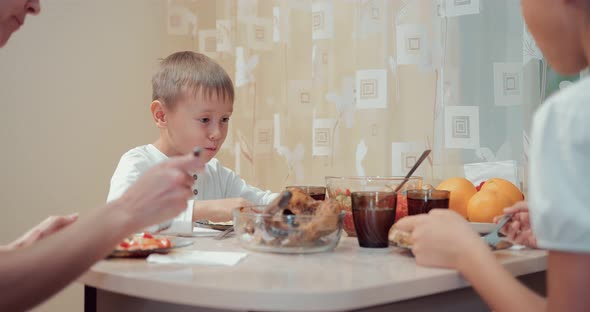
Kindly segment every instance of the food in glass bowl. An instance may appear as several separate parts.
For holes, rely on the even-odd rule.
[[[305,186],[301,185],[299,186],[288,186],[284,189],[286,190],[290,190],[294,188],[300,189],[316,200],[325,200],[326,191],[326,187],[324,186]]]
[[[341,235],[342,223],[344,216],[340,206],[335,200],[317,201],[298,190],[289,190],[293,193],[286,206],[278,209],[271,207],[277,203],[266,206],[252,206],[236,208],[234,212],[234,230],[241,245],[246,248],[257,251],[284,253],[307,253],[327,251],[334,249],[337,245]]]
[[[351,193],[361,191],[390,191],[398,186],[404,179],[404,177],[360,176],[325,176],[327,191],[327,197],[330,199],[335,199],[342,207],[345,212],[345,216],[343,222],[343,228],[347,235],[354,237],[356,236],[352,213]],[[405,196],[405,191],[409,189],[422,189],[422,177],[412,176],[406,183],[398,193],[396,212],[396,221],[400,218],[407,215],[407,200]]]

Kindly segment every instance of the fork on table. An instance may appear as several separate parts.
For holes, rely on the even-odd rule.
[[[506,223],[512,218],[513,214],[507,214],[502,217],[493,231],[482,237],[482,238],[492,249],[496,249],[501,239],[499,235],[499,232]]]

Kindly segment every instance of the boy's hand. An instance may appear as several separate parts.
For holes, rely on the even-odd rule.
[[[229,198],[220,200],[220,210],[222,210],[226,212],[229,216],[229,220],[232,220],[233,218],[232,212],[235,208],[248,206],[252,206],[254,204],[243,198],[240,197],[236,198]],[[227,219],[225,220],[218,220],[221,221],[227,221]],[[217,220],[210,220],[215,222]]]
[[[463,217],[451,210],[445,209],[433,209],[427,214],[405,217],[399,220],[394,226],[396,229],[411,233],[412,251],[416,259],[416,263],[420,265],[459,269],[462,260],[466,258],[465,254],[481,247],[487,248],[483,241],[479,236],[470,226]]]
[[[511,242],[533,248],[537,248],[537,243],[536,238],[532,232],[528,205],[526,201],[521,201],[504,210],[505,214],[513,213],[514,214],[510,221],[508,221],[501,230],[501,233],[505,234]],[[494,222],[497,223],[501,217],[494,218]]]
[[[53,216],[49,217],[33,228],[16,240],[11,243],[6,247],[9,249],[20,248],[28,246],[60,230],[76,221],[78,219],[78,215],[79,214],[75,213],[67,216]]]
[[[252,206],[253,204],[247,200],[243,198],[237,197],[239,198],[230,198],[215,200],[211,200],[195,201],[195,208],[193,214],[193,220],[199,220],[204,219],[209,220],[213,222],[224,222],[232,220],[233,217],[232,212],[234,208],[248,206]]]
[[[187,201],[193,197],[193,193],[192,189],[194,181],[189,172],[195,172],[202,171],[205,165],[204,160],[191,154],[172,158],[155,166],[143,174],[136,183],[134,183],[120,199],[119,201],[126,216],[133,226],[135,230],[142,228],[173,218],[181,212],[187,207]]]

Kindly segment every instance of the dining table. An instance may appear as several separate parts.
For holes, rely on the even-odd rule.
[[[356,238],[343,235],[335,249],[327,252],[304,254],[289,254],[258,252],[245,249],[236,237],[231,235],[224,239],[215,239],[216,231],[196,228],[190,238],[192,245],[171,250],[171,255],[197,251],[243,252],[246,256],[235,265],[189,264],[165,264],[148,262],[145,258],[108,258],[98,262],[79,278],[78,282],[84,285],[84,308],[85,312],[104,311],[114,312],[121,311],[370,311],[487,311],[490,310],[465,279],[456,270],[426,267],[417,265],[415,259],[408,250],[396,247],[380,248],[360,248]],[[514,246],[508,249],[493,251],[494,255],[507,271],[533,290],[545,295],[545,278],[547,266],[547,251]]]

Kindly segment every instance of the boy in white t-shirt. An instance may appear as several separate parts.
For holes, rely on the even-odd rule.
[[[232,81],[222,67],[205,55],[188,51],[175,53],[162,60],[159,69],[152,79],[153,95],[150,109],[154,122],[160,131],[159,137],[154,143],[134,148],[123,155],[112,177],[107,201],[112,201],[122,195],[144,172],[158,163],[172,157],[189,153],[196,145],[203,148],[201,156],[207,163],[203,172],[192,174],[195,181],[193,188],[194,202],[190,202],[184,215],[179,219],[198,220],[203,219],[219,222],[231,220],[231,210],[236,207],[253,204],[261,205],[270,203],[278,195],[267,191],[263,191],[248,184],[230,169],[223,167],[217,159],[213,158],[220,148],[226,137],[230,118],[233,111],[234,91]]]
[[[547,298],[543,297],[523,286],[506,271],[480,237],[471,228],[464,218],[451,210],[435,209],[428,214],[403,218],[396,224],[396,228],[411,233],[413,244],[412,250],[418,264],[456,269],[466,278],[494,311],[588,311],[590,306],[588,291],[590,287],[590,193],[587,187],[590,170],[590,77],[585,78],[550,98],[538,109],[534,117],[530,155],[529,195],[531,232],[525,233],[525,242],[548,250],[547,287]],[[555,70],[563,74],[575,74],[590,65],[590,0],[521,0],[523,14],[528,27],[548,61]],[[507,211],[520,213],[520,222],[523,226],[528,224],[526,203],[521,202]]]

